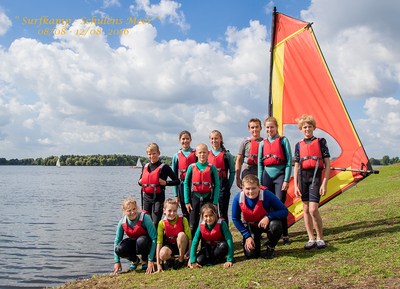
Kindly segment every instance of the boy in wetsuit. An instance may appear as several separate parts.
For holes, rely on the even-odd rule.
[[[294,159],[295,157],[294,177],[295,195],[301,198],[303,203],[304,219],[307,232],[309,239],[308,243],[303,247],[307,250],[317,247],[319,249],[326,247],[326,243],[323,239],[323,232],[322,219],[318,209],[320,197],[325,195],[327,190],[327,184],[330,172],[330,155],[325,138],[317,138],[312,134],[316,128],[316,120],[310,115],[303,115],[298,121],[298,129],[303,132],[305,138],[296,144]],[[317,234],[317,241],[314,236],[313,228],[314,226]],[[324,175],[322,177],[322,172],[325,167]]]
[[[258,160],[258,151],[259,143],[263,141],[263,139],[260,135],[262,127],[261,122],[258,118],[251,118],[248,122],[248,129],[252,137],[244,138],[240,144],[238,149],[238,153],[235,166],[236,176],[236,183],[239,188],[243,187],[242,186],[242,180],[246,175],[250,174],[257,175],[258,167],[257,168]]]
[[[186,208],[189,213],[189,223],[192,236],[195,235],[199,222],[200,216],[200,208],[206,203],[211,202],[217,210],[220,188],[219,176],[217,169],[214,165],[208,163],[207,160],[209,152],[207,146],[203,143],[196,146],[196,155],[198,160],[195,164],[191,164],[188,168],[184,184],[184,196]]]
[[[150,143],[146,149],[150,163],[143,166],[140,178],[138,182],[141,187],[142,185],[143,206],[143,210],[147,211],[152,218],[155,227],[157,227],[163,213],[163,204],[165,200],[165,186],[175,186],[179,185],[180,181],[172,170],[171,167],[159,161],[160,151],[158,145],[154,143]],[[168,176],[172,180],[167,181]]]

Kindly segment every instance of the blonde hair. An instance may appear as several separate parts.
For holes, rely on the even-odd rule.
[[[146,148],[146,152],[155,151],[160,152],[159,147],[156,143],[152,143],[148,144]]]
[[[311,124],[315,129],[316,127],[316,122],[314,118],[310,115],[305,114],[295,120],[298,122],[298,127],[301,131],[302,126],[306,123]]]
[[[125,211],[126,207],[131,204],[133,204],[137,206],[136,200],[133,198],[129,198],[125,199],[122,203],[122,210]]]
[[[260,184],[259,180],[257,176],[252,174],[248,174],[250,175],[247,175],[243,178],[242,183],[245,184],[250,184],[258,186],[260,186]]]
[[[261,129],[262,127],[261,121],[257,118],[251,118],[248,122],[248,128],[250,128],[250,123],[253,122],[258,122],[260,126]]]
[[[208,148],[206,144],[202,143],[198,144],[196,147],[196,151],[199,151],[201,147],[205,147],[208,152]]]
[[[204,213],[208,210],[210,210],[216,217],[217,218],[218,218],[218,214],[216,209],[214,205],[211,203],[207,203],[205,204],[201,207],[200,212],[201,218],[203,218]]]
[[[264,121],[264,125],[265,127],[267,122],[271,122],[274,123],[278,128],[278,123],[275,117],[269,117],[265,119]]]
[[[169,198],[165,200],[163,206],[165,209],[167,206],[168,205],[176,205],[178,209],[178,203],[175,199]]]

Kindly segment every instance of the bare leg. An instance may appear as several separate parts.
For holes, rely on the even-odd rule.
[[[183,262],[184,260],[184,255],[185,255],[188,243],[188,238],[184,232],[180,232],[178,235],[177,240],[177,244],[179,251],[179,262]]]
[[[319,204],[315,202],[310,202],[309,205],[309,210],[310,214],[312,217],[312,221],[316,231],[318,240],[323,240],[323,225],[321,216],[319,212],[318,207]]]
[[[315,239],[313,229],[313,219],[310,213],[310,207],[309,209],[310,202],[306,201],[303,203],[304,218],[306,229],[309,239],[315,241]]]

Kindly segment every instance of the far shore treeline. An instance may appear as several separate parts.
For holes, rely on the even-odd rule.
[[[139,157],[143,165],[149,162],[148,158],[139,156],[129,155],[119,155],[115,154],[111,155],[102,155],[98,154],[98,155],[81,156],[77,155],[60,155],[60,166],[136,166]],[[20,159],[14,159],[6,160],[6,158],[0,158],[0,165],[36,165],[51,166],[55,166],[58,158],[57,156],[49,156],[44,159],[40,158],[32,159],[34,158]],[[173,164],[172,163],[172,158],[165,156],[160,156],[160,161],[169,165]]]
[[[115,154],[111,155],[99,155],[80,156],[78,155],[60,155],[60,165],[63,166],[136,166],[139,157],[143,165],[149,162],[148,158],[146,157],[131,155],[119,155]],[[34,158],[18,159],[12,159],[8,160],[5,158],[0,158],[0,165],[32,165],[55,166],[58,158],[57,156],[49,156],[44,159],[40,158],[32,159]],[[396,163],[400,163],[399,157],[390,158],[387,154],[380,159],[370,158],[369,161],[374,166],[395,164]],[[160,156],[160,161],[169,165],[172,165],[172,158],[167,156]]]

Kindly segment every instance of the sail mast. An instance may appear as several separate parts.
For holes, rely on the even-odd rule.
[[[273,9],[272,17],[271,32],[271,38],[270,57],[270,72],[269,91],[268,111],[268,115],[269,117],[273,116],[273,112],[272,95],[272,78],[273,58],[273,53],[275,38],[276,18],[276,13],[277,15],[276,8],[275,6]]]

